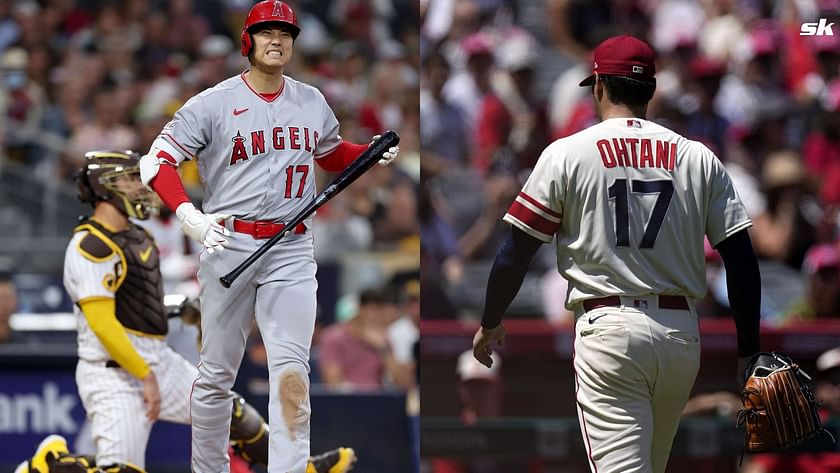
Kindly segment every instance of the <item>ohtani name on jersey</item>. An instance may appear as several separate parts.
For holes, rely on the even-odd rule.
[[[275,127],[268,133],[264,130],[251,131],[248,137],[242,135],[240,131],[231,139],[233,144],[229,162],[231,166],[241,161],[246,161],[252,157],[266,153],[267,140],[272,148],[277,151],[288,150],[304,150],[312,154],[317,147],[319,136],[318,132],[305,127],[290,126],[288,127]]]
[[[611,139],[602,139],[596,142],[604,167],[611,168],[618,166],[640,168],[660,168],[674,171],[677,152],[677,144],[665,141],[642,138],[613,138]]]

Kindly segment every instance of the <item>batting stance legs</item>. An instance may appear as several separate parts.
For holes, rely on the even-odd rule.
[[[191,400],[193,469],[194,473],[211,473],[228,472],[227,441],[231,412],[232,387],[242,358],[255,314],[265,345],[268,358],[270,385],[269,414],[270,442],[268,471],[275,472],[305,473],[309,451],[309,395],[308,360],[315,319],[317,285],[311,235],[289,235],[254,264],[228,290],[219,285],[219,277],[226,274],[263,243],[248,235],[233,233],[228,240],[229,246],[224,252],[202,253],[198,275],[201,284],[202,332],[201,361]]]
[[[657,296],[642,297],[621,297],[621,307],[602,307],[586,312],[581,308],[577,310],[574,367],[576,372],[578,415],[591,470],[598,473],[663,473],[665,469],[682,410],[688,399],[699,368],[700,358],[699,330],[694,304],[689,302],[687,310],[661,309]]]

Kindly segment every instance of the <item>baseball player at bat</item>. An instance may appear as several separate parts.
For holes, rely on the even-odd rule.
[[[310,444],[309,355],[316,317],[316,264],[314,257],[310,218],[290,230],[283,225],[316,197],[314,164],[328,171],[341,171],[369,146],[342,141],[337,119],[319,90],[283,74],[300,30],[295,12],[282,1],[263,1],[252,6],[241,32],[242,55],[248,57],[251,68],[192,97],[163,129],[140,164],[143,183],[150,186],[182,222],[183,232],[206,247],[200,256],[199,271],[202,340],[199,371],[191,397],[192,427],[192,468],[195,473],[229,472],[226,441],[230,427],[232,388],[252,323],[255,317],[267,350],[269,375],[270,472],[305,473]],[[205,192],[201,211],[188,200],[176,169],[183,160],[196,159]],[[226,291],[218,279],[236,267],[269,238],[285,230],[289,234],[249,268]],[[383,152],[380,164],[389,164],[400,150],[394,146]]]
[[[69,455],[63,437],[49,436],[41,445],[34,459],[20,465],[15,473],[80,472],[144,472],[145,450],[153,423],[159,419],[184,424],[190,424],[190,390],[199,373],[195,367],[166,344],[167,320],[158,250],[150,234],[129,219],[146,219],[157,210],[157,198],[141,183],[139,165],[140,155],[132,151],[95,151],[85,154],[85,165],[75,176],[79,200],[94,206],[93,216],[82,219],[66,249],[63,280],[77,315],[78,362],[76,372],[77,388],[89,420],[96,449],[95,459]],[[229,436],[224,439],[225,449],[231,444],[247,462],[266,465],[268,461],[268,426],[254,408],[234,393],[227,401]],[[306,473],[344,473],[351,467],[355,457],[353,449],[341,448],[305,462]]]
[[[696,300],[705,295],[704,234],[721,254],[725,264],[732,313],[737,329],[739,366],[759,349],[760,275],[748,232],[751,222],[720,160],[705,146],[645,119],[647,106],[656,88],[654,54],[649,45],[629,35],[604,40],[594,51],[593,73],[579,84],[590,88],[600,123],[549,145],[543,152],[530,176],[503,219],[512,226],[510,235],[498,253],[489,276],[481,325],[473,341],[474,357],[489,367],[492,341],[504,342],[503,314],[520,288],[531,259],[542,243],[556,242],[558,271],[569,281],[566,306],[575,312],[574,364],[579,422],[591,470],[600,473],[664,473],[682,410],[692,389],[701,362]]]

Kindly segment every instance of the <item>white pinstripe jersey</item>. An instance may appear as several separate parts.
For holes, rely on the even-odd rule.
[[[639,119],[615,118],[606,120],[574,135],[555,141],[545,149],[526,183],[503,219],[534,237],[549,243],[556,234],[558,270],[569,282],[566,306],[571,309],[581,300],[609,295],[672,294],[702,299],[706,291],[703,243],[705,233],[713,246],[752,224],[721,162],[708,148],[655,123]]]
[[[276,98],[270,101],[254,91],[245,80],[243,73],[225,80],[190,99],[159,134],[180,152],[174,157],[178,163],[198,155],[197,164],[204,187],[203,211],[210,213],[224,213],[246,219],[283,221],[294,215],[316,197],[313,160],[334,150],[341,140],[338,121],[319,90],[284,75],[284,85]]]
[[[118,251],[114,251],[111,255],[100,260],[96,261],[82,254],[78,244],[88,234],[88,230],[80,230],[74,234],[65,252],[64,270],[63,274],[64,286],[74,303],[74,311],[77,321],[78,357],[88,361],[106,361],[112,358],[91,329],[78,304],[82,301],[99,298],[114,299],[116,292],[123,280],[125,273],[125,264]],[[157,363],[160,351],[165,345],[165,340],[159,337],[143,336],[127,331],[128,337],[138,354],[149,364]]]

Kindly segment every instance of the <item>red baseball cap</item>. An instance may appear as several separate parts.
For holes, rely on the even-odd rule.
[[[593,73],[578,84],[582,86],[589,86],[595,83],[595,74],[620,76],[643,79],[653,78],[655,73],[654,50],[646,43],[630,35],[623,35],[609,38],[600,43],[595,49],[593,55]]]

